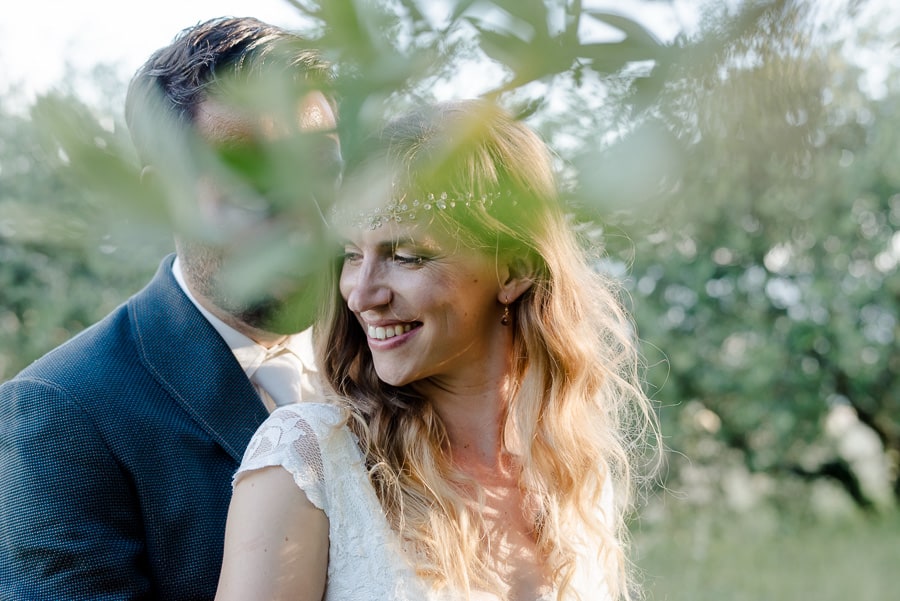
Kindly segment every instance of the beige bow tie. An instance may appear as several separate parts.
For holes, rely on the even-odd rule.
[[[301,360],[292,351],[284,348],[266,357],[249,379],[259,388],[263,399],[270,411],[279,406],[298,402],[315,392]]]

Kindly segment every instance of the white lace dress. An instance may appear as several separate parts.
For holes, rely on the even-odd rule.
[[[399,539],[389,525],[369,479],[355,437],[346,426],[334,428],[341,420],[340,409],[331,405],[305,402],[277,408],[257,431],[246,450],[241,466],[235,476],[235,482],[247,471],[272,466],[283,466],[313,504],[325,512],[329,520],[329,555],[325,601],[458,601],[463,595],[449,591],[434,592],[415,573],[403,552]],[[606,599],[595,579],[592,593],[581,592],[584,601]],[[472,601],[496,600],[493,594],[472,595]],[[550,595],[536,601],[548,601],[557,597]]]

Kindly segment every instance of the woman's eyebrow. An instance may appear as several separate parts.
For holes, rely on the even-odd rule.
[[[434,240],[426,236],[414,238],[410,236],[403,236],[392,239],[394,240],[390,244],[393,248],[404,247],[410,247],[435,252],[439,251],[441,249],[441,245]]]

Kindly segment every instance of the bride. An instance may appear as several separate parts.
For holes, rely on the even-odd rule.
[[[566,220],[558,199],[547,148],[531,130],[488,102],[464,101],[424,108],[389,124],[379,137],[377,157],[349,176],[332,222],[344,248],[334,274],[333,297],[316,329],[318,363],[333,393],[318,400],[280,407],[257,432],[235,478],[218,599],[362,600],[476,600],[507,601],[628,599],[632,590],[623,549],[623,514],[630,502],[632,456],[655,426],[650,403],[641,390],[633,329],[611,282],[596,273]]]

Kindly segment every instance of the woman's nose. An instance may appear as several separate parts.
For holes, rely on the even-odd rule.
[[[392,297],[391,291],[379,266],[373,262],[364,261],[359,265],[344,265],[341,276],[341,292],[350,310],[356,313],[362,313],[389,304]]]

